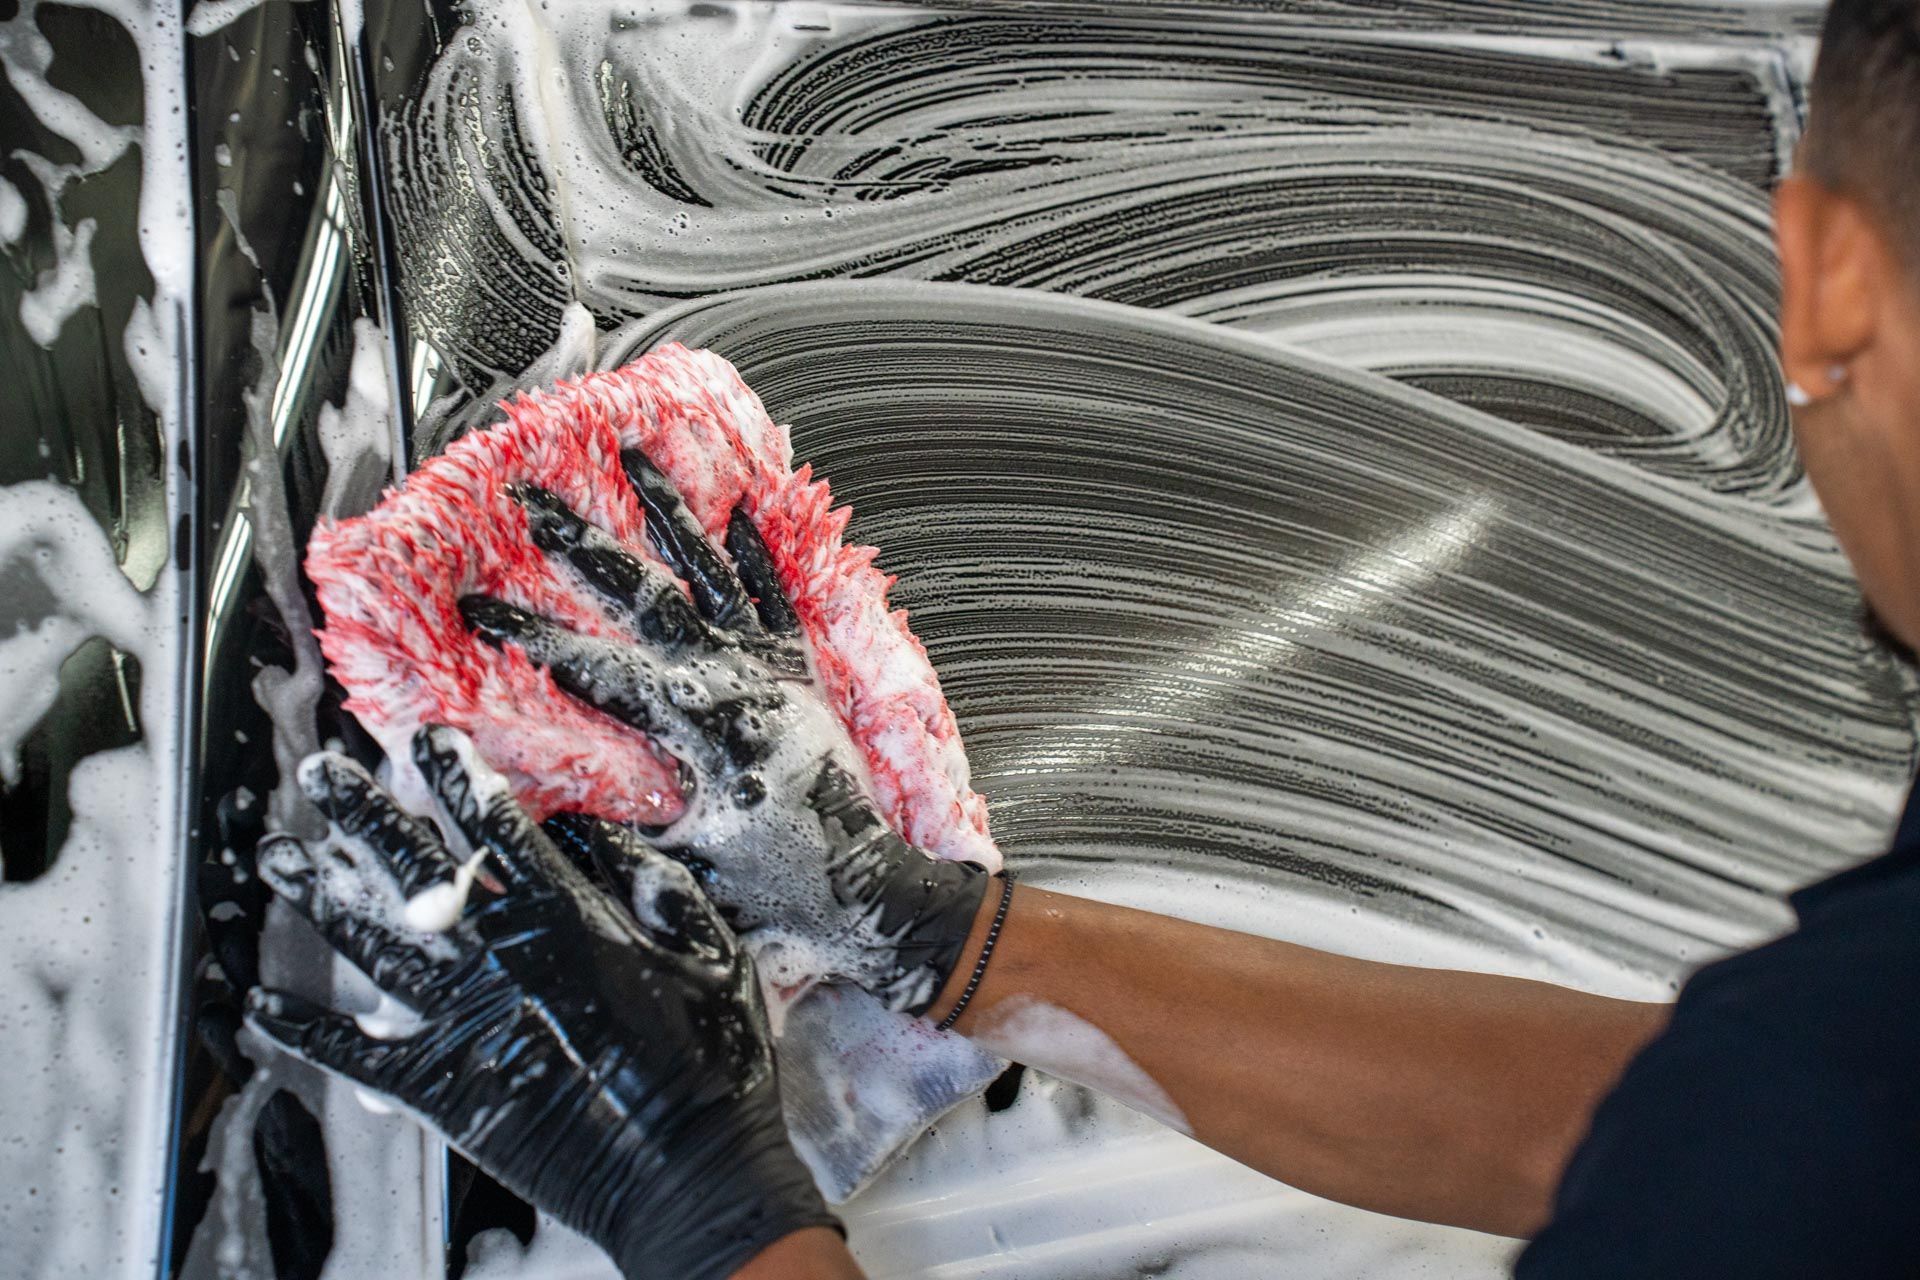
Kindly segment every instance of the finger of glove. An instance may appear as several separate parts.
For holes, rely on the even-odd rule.
[[[537,547],[566,561],[615,614],[645,639],[672,649],[712,645],[716,638],[678,583],[626,551],[617,541],[578,515],[547,490],[523,486],[515,495],[527,512],[529,534]]]
[[[768,633],[783,637],[796,637],[801,633],[799,620],[780,582],[771,554],[757,528],[742,508],[736,508],[730,517],[726,537],[726,548],[733,561],[740,582],[753,599],[758,617]]]
[[[735,947],[734,938],[687,866],[650,846],[630,828],[599,819],[582,818],[575,828],[590,859],[630,909],[643,930],[658,945],[667,950],[713,960],[723,959]]]
[[[258,1032],[291,1053],[319,1067],[376,1090],[390,1093],[399,1074],[395,1069],[402,1042],[382,1040],[366,1034],[352,1017],[324,1008],[292,993],[255,987],[248,992],[245,1020]]]
[[[418,1005],[451,964],[450,955],[437,953],[432,939],[399,926],[393,917],[398,895],[379,895],[362,879],[362,869],[349,869],[323,853],[317,861],[300,842],[286,835],[270,835],[256,849],[256,862],[261,878],[332,946],[382,989],[408,1003]]]
[[[717,867],[710,861],[665,839],[664,828],[629,825],[620,828],[634,839],[687,870],[698,890],[706,897],[729,934],[738,934],[756,923],[714,895],[722,881]],[[595,861],[594,843],[597,827],[603,820],[579,813],[564,813],[552,815],[541,825],[558,846],[589,879],[624,903],[632,902],[632,886],[624,879],[617,881]]]
[[[688,585],[696,605],[708,622],[742,635],[760,634],[763,628],[747,592],[736,573],[715,548],[670,481],[654,467],[639,450],[622,450],[622,461],[640,499],[649,534],[658,553]]]
[[[350,837],[371,850],[396,878],[402,894],[408,898],[436,884],[452,880],[458,868],[431,825],[401,810],[360,764],[337,752],[319,752],[304,759],[296,774],[302,791],[318,810]]]
[[[413,739],[413,759],[445,814],[476,851],[484,850],[493,869],[511,886],[526,887],[578,875],[515,800],[505,779],[478,760],[464,734],[440,724],[422,728]]]
[[[591,845],[593,827],[599,820],[580,813],[563,812],[551,815],[540,823],[541,828],[555,846],[581,874],[603,891],[622,898],[623,891],[606,878],[593,859]]]
[[[842,901],[872,905],[891,875],[896,849],[905,847],[877,812],[857,781],[833,760],[824,762],[807,797],[807,804],[819,821],[827,852],[827,873]]]
[[[662,663],[640,647],[580,635],[549,620],[492,597],[468,596],[458,602],[464,618],[482,640],[494,645],[517,644],[530,660],[545,667],[560,689],[644,733],[678,733],[687,730],[686,718],[673,704],[668,692],[669,676]]]

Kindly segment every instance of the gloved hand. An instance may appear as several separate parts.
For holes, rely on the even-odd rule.
[[[735,511],[726,534],[732,565],[709,541],[670,483],[635,451],[622,457],[640,498],[654,547],[691,590],[639,560],[544,490],[519,491],[533,543],[571,568],[642,641],[635,645],[585,636],[493,597],[467,597],[461,605],[469,624],[489,643],[518,645],[566,691],[648,735],[679,759],[690,791],[685,814],[664,829],[642,833],[649,843],[693,869],[750,943],[762,974],[784,991],[819,980],[856,982],[893,1008],[920,1015],[932,1004],[961,957],[990,878],[980,865],[935,859],[895,835],[864,791],[859,753],[812,682],[797,619],[777,580],[769,553],[746,514]]]
[[[429,824],[402,812],[359,766],[339,754],[316,754],[300,769],[301,788],[334,826],[326,843],[312,848],[283,835],[262,842],[257,864],[268,883],[381,988],[418,1017],[404,1032],[375,1028],[287,993],[253,990],[248,1005],[249,1024],[293,1053],[399,1101],[500,1182],[602,1246],[630,1279],[721,1280],[772,1242],[802,1228],[835,1223],[786,1137],[763,1005],[749,961],[685,869],[609,826],[635,904],[630,914],[574,867],[513,800],[503,779],[475,759],[463,735],[433,727],[415,737],[414,759],[455,833],[478,854],[464,867]]]

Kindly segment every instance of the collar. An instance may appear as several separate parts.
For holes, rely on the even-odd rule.
[[[1818,910],[1839,896],[1855,889],[1882,881],[1896,875],[1920,870],[1920,782],[1911,789],[1888,852],[1874,859],[1793,893],[1789,899],[1797,915],[1804,920],[1810,911]]]

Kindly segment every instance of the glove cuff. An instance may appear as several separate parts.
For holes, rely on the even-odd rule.
[[[838,901],[850,913],[872,956],[885,957],[875,969],[852,976],[891,1009],[918,1016],[932,1005],[960,960],[988,887],[990,873],[978,863],[936,859],[901,838],[886,823],[846,771],[830,761],[824,765],[807,799],[820,821],[828,852],[828,877]]]
[[[894,969],[877,984],[875,994],[890,1007],[920,1017],[933,1005],[954,972],[967,958],[967,944],[993,877],[978,863],[937,860],[901,841],[899,854],[890,871],[871,918],[871,928],[893,946]]]

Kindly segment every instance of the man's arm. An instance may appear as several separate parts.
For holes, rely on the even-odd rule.
[[[1372,964],[1023,888],[962,1030],[1006,1054],[1167,1115],[1226,1153],[1309,1191],[1398,1214],[1523,1235],[1543,1222],[1554,1183],[1599,1097],[1664,1019],[1664,1008],[1591,997],[1533,982]],[[715,900],[755,915],[762,956],[826,958],[843,969],[762,976],[857,983],[893,1008],[938,1019],[964,985],[998,899],[981,868],[934,860],[894,832],[859,783],[863,762],[810,679],[800,628],[751,521],[738,511],[728,525],[732,568],[658,473],[628,458],[654,543],[680,579],[701,585],[689,596],[547,493],[520,493],[534,543],[569,564],[634,631],[634,642],[585,636],[499,600],[469,596],[461,606],[483,640],[517,647],[569,692],[640,731],[683,743],[704,818],[657,840],[698,868]]]
[[[1604,998],[1534,981],[1364,961],[1022,886],[1017,890],[983,981],[955,1028],[997,1052],[1165,1115],[1223,1153],[1301,1189],[1363,1208],[1515,1236],[1529,1236],[1547,1221],[1554,1188],[1593,1111],[1635,1053],[1665,1025],[1669,1006]],[[953,1006],[971,973],[963,963],[927,1015],[937,1020]],[[988,895],[966,954],[977,955],[999,897]]]
[[[830,1229],[814,1226],[789,1235],[768,1246],[735,1273],[731,1280],[865,1280],[840,1234]]]

